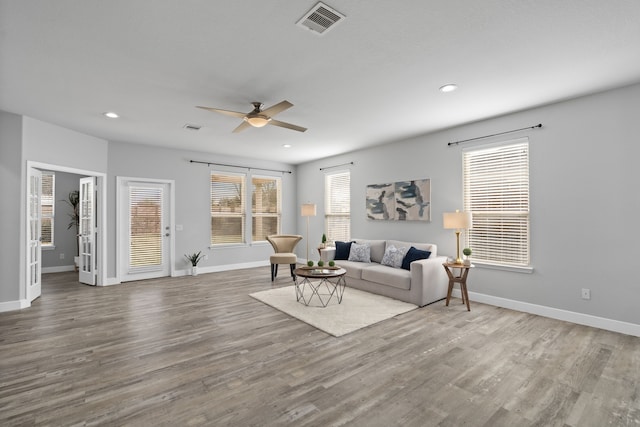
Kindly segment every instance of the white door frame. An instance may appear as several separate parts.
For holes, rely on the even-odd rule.
[[[97,232],[97,249],[96,264],[98,267],[96,282],[96,286],[105,286],[108,284],[107,279],[107,219],[107,186],[106,173],[99,172],[51,164],[33,161],[28,160],[24,175],[25,182],[28,184],[29,169],[37,169],[58,172],[63,172],[80,175],[96,177],[97,181],[96,186],[98,205],[96,224]],[[28,220],[26,213],[28,212],[25,199],[23,219],[25,223],[23,240],[26,244]],[[21,277],[21,287],[23,290],[23,295],[28,295],[27,288],[28,284],[26,280],[27,274],[26,269]],[[27,264],[28,254],[25,249],[24,255],[25,263],[25,269]],[[31,302],[26,302],[25,307],[29,307]]]
[[[142,182],[162,184],[166,184],[169,189],[169,255],[169,274],[171,278],[176,276],[175,267],[175,180],[117,176],[116,179],[116,253],[120,254],[125,251],[121,251],[123,227],[128,226],[121,220],[123,210],[129,207],[122,205],[122,192],[123,184],[128,181]],[[121,269],[122,265],[122,261],[119,254],[115,259],[116,265],[116,274],[118,283],[122,283],[122,274]]]

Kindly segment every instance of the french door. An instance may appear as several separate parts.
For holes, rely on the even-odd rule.
[[[28,179],[27,228],[27,293],[26,297],[30,302],[41,296],[41,205],[42,183],[42,173],[38,170],[34,168],[28,168]]]
[[[79,203],[79,233],[78,237],[79,241],[79,282],[90,285],[96,285],[96,191],[96,177],[80,178]]]
[[[172,237],[171,217],[171,192],[170,184],[165,182],[119,179],[119,225],[120,281],[130,281],[169,276],[171,272],[172,259],[171,255]]]

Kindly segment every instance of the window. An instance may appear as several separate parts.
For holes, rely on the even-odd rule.
[[[129,258],[130,272],[155,270],[163,265],[163,228],[162,208],[164,195],[162,187],[150,185],[145,186],[131,185],[129,189],[130,246],[129,251]]]
[[[350,171],[346,171],[325,175],[325,221],[328,241],[346,241],[350,239]]]
[[[54,227],[55,205],[55,175],[51,172],[42,172],[42,183],[41,206],[41,243],[42,247],[54,247]]]
[[[272,177],[264,177],[252,176],[252,241],[266,241],[266,236],[274,234],[280,234],[281,204],[281,179]]]
[[[468,245],[473,251],[473,259],[478,262],[508,266],[525,267],[530,265],[529,174],[528,140],[522,139],[506,145],[463,152],[463,176],[464,210],[473,212],[473,228],[467,233]]]
[[[222,173],[212,172],[210,178],[211,214],[211,245],[245,243],[245,175],[240,174]]]

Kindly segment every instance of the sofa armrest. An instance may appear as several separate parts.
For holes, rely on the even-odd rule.
[[[411,282],[411,287],[417,286],[416,291],[421,292],[421,306],[446,298],[448,287],[448,278],[442,264],[447,261],[447,256],[437,256],[422,260],[415,261],[410,264]]]
[[[326,262],[333,260],[334,260],[336,251],[336,247],[327,247],[329,248],[320,249],[320,259]]]

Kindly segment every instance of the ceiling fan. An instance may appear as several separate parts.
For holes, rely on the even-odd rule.
[[[281,112],[293,106],[293,104],[285,100],[262,111],[263,104],[260,102],[251,102],[254,107],[253,111],[246,113],[239,112],[209,107],[197,106],[199,108],[235,117],[242,118],[243,122],[233,130],[233,134],[242,131],[249,127],[262,127],[268,124],[298,131],[303,133],[307,128],[284,122],[272,119],[272,117]]]

